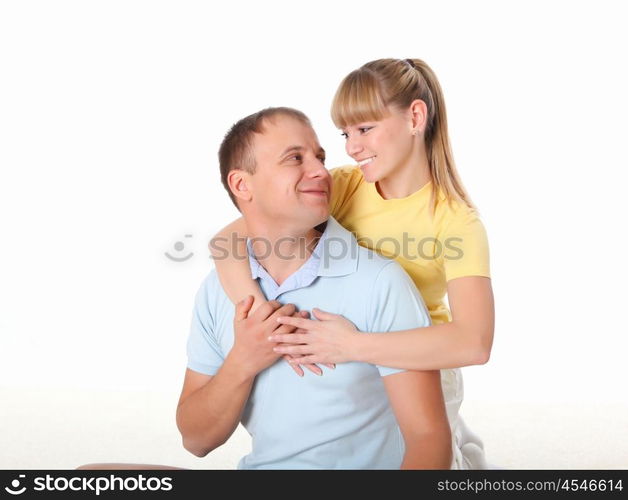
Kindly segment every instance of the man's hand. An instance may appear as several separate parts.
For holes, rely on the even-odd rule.
[[[279,316],[292,316],[296,311],[296,307],[292,304],[281,305],[278,301],[269,301],[263,304],[250,316],[248,314],[253,303],[253,297],[249,296],[236,305],[234,320],[234,345],[228,356],[237,362],[247,377],[254,378],[257,374],[277,361],[282,356],[272,350],[275,344],[268,342],[268,337],[275,333],[287,333],[277,321]]]

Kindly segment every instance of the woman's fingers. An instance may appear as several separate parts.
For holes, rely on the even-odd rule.
[[[340,315],[335,314],[327,312],[317,308],[315,308],[311,311],[313,311],[315,317],[320,320],[330,320],[338,318]]]
[[[287,345],[279,345],[275,347],[274,346],[273,351],[277,353],[294,355],[305,355],[309,354],[309,350],[308,346],[298,345],[291,346]]]
[[[273,335],[269,336],[268,340],[272,342],[290,344],[305,344],[309,338],[307,334],[287,333],[279,330],[284,327],[279,327],[281,328],[276,329]]]
[[[303,365],[320,363],[320,359],[318,359],[318,357],[314,355],[304,355],[300,356],[292,356],[292,358],[290,362],[292,364],[297,364]]]
[[[302,318],[298,318],[287,316],[277,316],[277,322],[287,325],[291,325],[297,328],[301,328],[309,332],[315,330],[317,325],[318,321]]]
[[[303,366],[313,373],[319,376],[323,376],[323,372],[322,369],[315,364],[305,364]],[[299,362],[294,362],[290,364],[294,365],[292,366],[300,366]],[[293,358],[294,361],[297,358]]]
[[[284,360],[288,362],[288,363],[292,368],[298,376],[302,377],[304,376],[304,372],[300,365],[297,363],[292,362],[293,358],[293,357],[289,355],[286,355],[282,356]]]

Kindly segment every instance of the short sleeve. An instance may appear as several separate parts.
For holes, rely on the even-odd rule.
[[[476,211],[468,207],[459,205],[455,208],[448,211],[441,234],[440,243],[442,247],[443,265],[445,273],[446,281],[465,276],[479,276],[490,277],[489,250],[487,234],[485,228]]]
[[[212,274],[204,281],[196,294],[191,323],[187,344],[187,354],[188,360],[187,367],[192,370],[207,375],[215,375],[218,371],[224,360],[221,348],[215,337],[214,319],[210,307]]]
[[[398,263],[391,260],[380,271],[374,283],[367,311],[367,327],[369,332],[385,332],[411,329],[429,326],[431,322],[429,313],[421,296],[412,280]],[[384,376],[405,371],[394,368],[377,366],[380,375]]]
[[[358,167],[352,166],[342,166],[330,170],[332,181],[332,190],[329,205],[330,215],[338,219],[344,205],[352,196],[363,181],[363,177],[361,172]]]

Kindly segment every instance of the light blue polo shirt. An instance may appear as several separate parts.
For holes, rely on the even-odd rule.
[[[400,467],[405,449],[403,439],[388,400],[381,377],[401,372],[395,369],[356,362],[338,364],[334,370],[323,367],[323,377],[306,371],[304,377],[298,377],[284,360],[280,360],[257,375],[241,421],[252,437],[252,452],[239,460],[238,469],[396,469]],[[253,278],[257,279],[268,300],[295,304],[298,309],[310,311],[315,307],[347,317],[361,332],[383,332],[429,326],[430,318],[422,298],[411,280],[399,264],[359,245],[353,235],[330,216],[322,236],[309,259],[279,286],[252,255],[249,242],[249,260]],[[212,271],[203,282],[196,296],[187,349],[189,370],[215,376],[233,344],[233,327],[234,307],[221,287],[216,272]]]

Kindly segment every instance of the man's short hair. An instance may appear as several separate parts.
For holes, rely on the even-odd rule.
[[[264,133],[264,120],[270,120],[279,115],[291,117],[312,128],[312,125],[308,117],[300,111],[289,107],[269,107],[246,117],[236,122],[226,134],[219,148],[219,164],[222,183],[235,206],[239,209],[236,199],[228,186],[228,173],[238,168],[254,175],[256,167],[253,145],[253,133]]]

